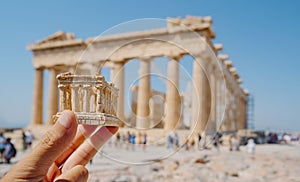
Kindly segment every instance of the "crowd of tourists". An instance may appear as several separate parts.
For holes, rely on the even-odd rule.
[[[5,136],[3,132],[0,132],[0,163],[7,163],[7,164],[11,163],[11,159],[15,157],[16,157],[17,151],[17,150],[14,143],[13,143],[11,138],[9,137],[5,137]],[[25,151],[26,150],[31,150],[31,148],[34,137],[31,131],[29,130],[27,130],[22,132],[23,148],[21,148]]]
[[[137,132],[131,131],[133,132],[128,131],[123,133],[121,132],[116,133],[114,137],[109,143],[110,145],[113,143],[115,147],[120,148],[125,147],[125,149],[130,149],[134,150],[137,145],[142,147],[145,151],[146,147],[147,141],[147,133],[145,132]]]
[[[11,158],[15,157],[17,152],[15,147],[13,143],[11,142],[11,138],[6,138],[2,132],[0,134],[0,163],[10,163],[11,159]]]

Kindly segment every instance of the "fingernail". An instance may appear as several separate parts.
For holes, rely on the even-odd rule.
[[[67,129],[69,129],[72,125],[73,120],[77,118],[75,118],[76,116],[70,111],[63,111],[62,114],[59,119],[59,123],[65,127]]]

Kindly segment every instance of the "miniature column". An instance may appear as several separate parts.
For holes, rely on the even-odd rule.
[[[57,74],[57,72],[55,68],[52,68],[48,71],[50,71],[49,90],[48,105],[48,122],[49,124],[53,124],[52,121],[52,116],[56,114],[58,110],[58,83],[56,78]]]
[[[79,91],[79,87],[75,85],[71,85],[71,99],[72,111],[77,112],[81,111],[80,110],[80,103],[78,91]]]
[[[209,95],[209,85],[207,77],[205,72],[204,69],[207,70],[207,62],[204,58],[199,55],[195,57],[193,69],[193,75],[194,87],[193,91],[192,110],[192,121],[191,130],[195,129],[194,132],[195,135],[199,133],[199,134],[203,134],[205,131],[209,115],[210,98],[208,97]]]
[[[39,68],[35,69],[34,83],[33,96],[33,102],[32,113],[32,117],[31,124],[41,124],[43,123],[42,118],[43,120],[43,69]]]
[[[140,60],[139,80],[138,96],[137,105],[137,114],[136,127],[139,128],[148,128],[150,125],[150,115],[149,102],[151,91],[150,78],[150,74],[151,62],[152,58],[144,58]]]
[[[124,62],[116,62],[115,61],[114,66],[111,70],[111,80],[119,90],[118,102],[117,109],[117,116],[121,121],[125,121],[124,110]]]
[[[168,63],[168,79],[167,83],[166,100],[166,113],[164,129],[170,131],[176,128],[177,125],[180,120],[180,108],[181,102],[179,90],[179,61],[180,57],[175,57],[177,58],[170,59]]]
[[[71,94],[69,89],[68,86],[67,86],[61,85],[63,86],[59,86],[60,102],[60,110],[59,108],[60,112],[61,112],[65,110],[70,110],[71,108],[71,100],[70,96]]]
[[[82,111],[85,112],[90,112],[90,86],[84,86],[83,89],[83,107]]]
[[[103,88],[101,87],[97,87],[96,94],[97,94],[96,97],[96,112],[99,113],[103,112],[104,108],[103,101]]]

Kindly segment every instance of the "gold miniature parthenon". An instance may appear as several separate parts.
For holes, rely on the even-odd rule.
[[[77,116],[79,124],[99,125],[108,126],[118,126],[120,122],[116,115],[117,106],[118,90],[113,83],[109,83],[105,81],[104,77],[98,74],[92,75],[75,75],[69,72],[63,73],[57,76],[59,92],[60,104],[60,109],[58,113],[54,117],[53,121],[55,122],[61,114],[62,110],[70,110],[74,111]]]

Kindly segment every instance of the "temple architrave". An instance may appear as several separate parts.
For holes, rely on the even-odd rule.
[[[191,108],[191,124],[190,129],[197,133],[202,133],[206,131],[234,131],[246,128],[247,97],[249,92],[241,87],[242,80],[228,55],[217,53],[223,49],[222,44],[213,44],[212,39],[216,37],[212,27],[212,18],[188,16],[184,19],[178,18],[168,18],[167,28],[148,30],[110,35],[92,38],[85,40],[77,39],[74,34],[59,31],[41,41],[31,44],[27,48],[33,52],[33,65],[35,69],[34,80],[32,114],[31,124],[43,124],[43,95],[44,71],[49,71],[49,91],[47,113],[48,123],[52,123],[52,118],[59,110],[58,97],[58,83],[56,77],[59,73],[69,72],[77,74],[91,74],[91,66],[97,72],[101,66],[111,68],[110,81],[114,83],[119,90],[117,110],[117,115],[120,120],[125,121],[124,108],[124,64],[133,59],[140,59],[140,68],[138,72],[140,76],[137,93],[136,115],[136,128],[148,128],[151,124],[151,117],[149,101],[153,95],[151,90],[150,79],[151,60],[158,57],[165,57],[169,59],[167,76],[166,93],[162,95],[166,101],[164,109],[163,128],[168,131],[175,129],[181,119],[181,108],[182,98],[178,90],[179,86],[179,63],[183,56],[189,55],[194,58],[192,78],[193,78],[193,90]]]

